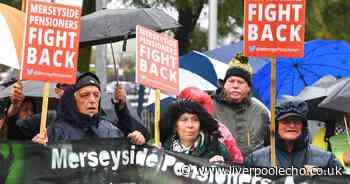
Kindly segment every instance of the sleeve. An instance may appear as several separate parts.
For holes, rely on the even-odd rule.
[[[222,143],[218,142],[219,144],[218,143],[218,148],[220,155],[221,155],[223,156],[225,161],[230,161],[232,160],[228,151],[224,145]]]
[[[147,129],[138,121],[130,114],[129,110],[126,105],[125,108],[121,109],[118,109],[116,105],[114,103],[115,107],[115,111],[119,120],[117,126],[126,136],[130,133],[136,130],[140,131],[143,135],[145,137],[146,141],[150,139],[150,135]]]
[[[51,143],[59,141],[64,140],[66,139],[64,133],[63,129],[61,127],[53,126],[49,126],[47,130],[48,142],[49,143]]]
[[[253,160],[254,156],[252,152],[251,154],[250,154],[245,158],[244,163],[245,166],[251,168],[249,167],[253,167],[254,163],[253,165],[254,161]]]

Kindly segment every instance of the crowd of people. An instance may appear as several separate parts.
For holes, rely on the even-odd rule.
[[[251,84],[252,70],[247,61],[249,59],[238,54],[231,62],[224,78],[220,83],[219,88],[211,95],[195,87],[188,87],[179,94],[176,100],[169,105],[161,115],[159,126],[161,145],[155,145],[164,149],[206,159],[210,162],[226,162],[245,165],[251,167],[271,167],[271,151],[269,135],[270,116],[269,111],[262,103],[251,95]],[[116,86],[113,99],[114,110],[118,119],[111,119],[106,117],[106,112],[100,104],[101,94],[100,81],[95,74],[88,72],[78,76],[75,85],[58,84],[55,91],[58,100],[57,107],[48,112],[47,131],[44,142],[51,143],[62,141],[103,138],[112,138],[123,137],[128,139],[130,143],[140,145],[153,143],[149,132],[155,132],[146,128],[139,120],[131,115],[126,104],[125,92],[120,86]],[[343,167],[331,152],[321,150],[311,145],[307,120],[308,108],[307,103],[296,97],[284,96],[278,100],[276,108],[276,163],[278,167],[296,167],[339,168]],[[22,84],[18,81],[13,87],[10,99],[0,99],[0,125],[2,138],[9,140],[31,140],[39,143],[41,138],[39,134],[41,113],[35,111],[35,104],[30,97],[24,97]]]

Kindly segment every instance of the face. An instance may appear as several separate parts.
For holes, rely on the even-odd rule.
[[[247,97],[250,91],[250,88],[246,81],[240,77],[234,76],[230,76],[226,81],[224,85],[224,89],[226,96],[228,99],[228,100],[236,103],[240,103],[243,99]]]
[[[34,108],[32,102],[28,100],[27,100],[25,101],[24,101],[20,109],[19,114],[19,118],[24,119],[26,119],[34,114]]]
[[[80,89],[74,93],[75,97],[76,105],[80,113],[91,116],[91,117],[97,114],[99,107],[99,102],[101,94],[99,90],[96,86],[87,86]]]
[[[199,135],[200,127],[200,123],[198,118],[197,115],[188,113],[183,113],[179,118],[176,123],[176,131],[182,144],[188,146],[192,145],[198,136]]]
[[[295,140],[301,135],[303,127],[303,123],[301,119],[296,117],[287,117],[287,118],[280,120],[278,126],[278,133],[283,140],[288,141],[293,141]]]

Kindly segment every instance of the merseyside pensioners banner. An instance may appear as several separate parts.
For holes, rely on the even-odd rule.
[[[244,56],[265,57],[303,57],[304,53],[304,34],[305,0],[244,0]]]
[[[127,183],[134,182],[154,184],[174,183],[209,184],[280,184],[278,183],[289,184],[299,183],[310,184],[316,183],[325,184],[334,183],[341,184],[350,183],[350,177],[333,171],[323,176],[310,176],[296,175],[292,176],[289,174],[281,175],[277,175],[275,168],[266,168],[269,172],[253,173],[248,168],[230,163],[210,164],[208,160],[190,156],[185,154],[176,153],[148,146],[139,146],[131,145],[124,139],[97,139],[93,140],[86,140],[65,142],[61,142],[45,146],[38,144],[8,141],[0,141],[0,184],[27,184],[31,183],[36,184],[74,184],[78,183],[89,184],[106,184]]]
[[[71,84],[75,83],[77,67],[79,43],[80,24],[81,8],[82,0],[74,0],[66,4],[61,4],[59,0],[55,0],[56,3],[34,0],[28,0],[27,5],[25,39],[24,52],[21,67],[21,79],[28,80],[33,80],[49,82],[55,82]]]
[[[144,85],[150,87],[162,90],[165,94],[166,93],[170,95],[178,93],[179,89],[179,62],[178,41],[164,34],[161,34],[141,26],[137,25],[136,28],[137,49],[136,50],[136,82]]]

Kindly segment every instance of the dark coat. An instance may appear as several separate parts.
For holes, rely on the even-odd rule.
[[[332,153],[323,151],[309,144],[309,137],[306,132],[301,135],[295,142],[294,147],[291,153],[288,153],[280,136],[276,135],[276,161],[277,167],[284,167],[282,168],[293,167],[301,168],[306,165],[310,165],[322,168],[337,168],[335,167],[341,168],[341,166]],[[250,167],[271,167],[271,150],[270,145],[269,147],[265,147],[255,151],[249,155],[246,159],[246,165]]]
[[[58,117],[56,121],[48,127],[48,141],[51,142],[61,141],[68,140],[74,140],[94,138],[98,137],[101,138],[111,138],[122,137],[123,135],[122,131],[114,125],[103,116],[102,111],[98,112],[94,117],[90,117],[86,115],[79,113],[75,104],[74,93],[73,88],[67,88],[61,100],[58,111]]]

